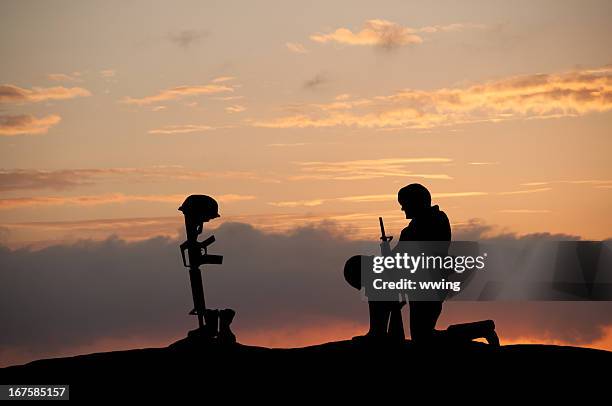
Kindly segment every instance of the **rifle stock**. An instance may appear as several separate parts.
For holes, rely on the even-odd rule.
[[[401,309],[407,303],[404,301],[398,301],[392,308],[389,319],[388,331],[388,335],[397,339],[404,340],[405,338]],[[387,236],[385,231],[383,218],[379,216],[379,222],[381,233],[380,241],[381,240],[380,248],[381,248],[381,256],[391,256],[391,248],[390,243],[394,236]]]

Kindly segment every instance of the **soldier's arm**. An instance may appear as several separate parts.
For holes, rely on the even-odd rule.
[[[397,253],[401,253],[401,242],[405,241],[409,241],[411,240],[410,236],[411,232],[409,229],[409,225],[402,230],[400,237],[397,243],[393,249],[391,249],[391,255],[395,255]]]

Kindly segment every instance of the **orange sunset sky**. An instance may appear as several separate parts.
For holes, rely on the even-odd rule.
[[[3,2],[1,31],[3,62],[0,66],[0,160],[0,218],[3,242],[13,246],[33,241],[86,237],[103,238],[114,231],[125,238],[142,238],[161,233],[173,235],[180,224],[176,206],[189,193],[208,193],[221,201],[223,219],[236,218],[275,230],[311,221],[334,220],[376,235],[376,215],[402,222],[394,195],[403,184],[420,181],[428,186],[455,226],[475,218],[516,233],[555,232],[599,240],[610,236],[611,159],[612,56],[609,2],[375,2],[178,2],[23,2]]]
[[[282,233],[303,225],[332,224],[348,231],[347,238],[377,240],[379,216],[384,216],[390,234],[397,235],[406,222],[396,200],[397,189],[411,182],[424,183],[432,192],[434,201],[449,215],[454,231],[477,224],[486,225],[489,235],[544,233],[561,234],[597,240],[611,237],[612,151],[612,2],[606,1],[221,1],[2,1],[0,9],[0,243],[12,249],[28,246],[39,248],[86,239],[102,240],[112,235],[132,242],[160,235],[181,238],[182,218],[176,209],[187,195],[200,192],[217,198],[222,216],[213,226],[229,221],[245,222],[263,231]],[[338,326],[321,336],[337,336]]]

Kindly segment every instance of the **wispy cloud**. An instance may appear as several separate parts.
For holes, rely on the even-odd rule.
[[[215,78],[210,82],[215,83],[221,83],[230,81],[235,80],[235,77],[229,76],[221,76],[216,78]]]
[[[209,35],[209,32],[202,30],[188,29],[186,30],[182,30],[177,32],[173,32],[168,34],[167,39],[172,43],[181,47],[186,48],[190,47]]]
[[[332,32],[326,34],[318,33],[310,36],[311,40],[321,43],[334,42],[347,45],[378,46],[389,49],[410,44],[418,44],[423,41],[421,37],[417,35],[415,30],[407,27],[403,27],[398,24],[389,21],[376,19],[366,21],[362,29],[358,32],[354,32],[347,28],[339,28]]]
[[[225,108],[225,111],[229,113],[238,113],[242,112],[246,110],[246,107],[245,107],[241,105],[233,105]]]
[[[322,205],[327,199],[313,199],[311,200],[285,201],[275,202],[270,202],[269,204],[276,207],[288,208],[303,207],[312,207]]]
[[[81,76],[81,72],[73,72],[72,74],[54,73],[46,75],[48,79],[52,81],[61,82],[82,82]]]
[[[305,143],[302,142],[298,143],[272,143],[267,145],[267,146],[272,147],[298,147],[302,146],[309,145],[309,143]]]
[[[122,103],[137,105],[147,105],[172,100],[182,99],[186,97],[194,96],[215,94],[229,92],[234,92],[233,88],[228,86],[215,84],[206,84],[208,85],[179,86],[161,91],[154,95],[140,98],[127,97],[121,100]]]
[[[116,76],[116,70],[112,69],[104,69],[106,70],[101,70],[99,71],[100,75],[104,78],[111,78]]]
[[[48,115],[40,118],[30,115],[17,115],[13,116],[0,116],[0,136],[34,135],[41,134],[46,134],[50,128],[57,124],[61,121],[61,117],[57,115]]]
[[[378,195],[362,195],[350,196],[338,198],[338,200],[358,203],[387,201],[397,199],[397,194],[380,194]],[[438,193],[431,193],[432,199],[443,198],[468,197],[475,197],[488,195],[488,192],[442,192]]]
[[[581,179],[577,180],[558,180],[540,181],[521,183],[521,186],[543,186],[557,184],[587,185],[591,185],[595,187],[601,187],[612,186],[612,180],[598,179]]]
[[[316,42],[321,43],[335,42],[341,44],[357,46],[375,46],[390,50],[403,46],[414,44],[419,44],[423,42],[423,38],[421,34],[428,34],[444,32],[458,31],[467,28],[479,26],[474,24],[454,24],[430,26],[418,28],[405,27],[390,21],[379,19],[372,19],[365,22],[361,30],[354,32],[347,28],[341,27],[327,34],[319,33],[311,35],[310,39]]]
[[[8,191],[46,189],[63,190],[79,186],[91,184],[92,170],[59,170],[55,171],[13,169],[15,170],[0,170],[0,191],[4,192]]]
[[[329,79],[326,75],[322,73],[318,73],[313,77],[307,80],[303,83],[303,88],[311,90],[317,89],[328,83],[329,83]]]
[[[552,188],[548,187],[544,188],[530,189],[523,190],[511,191],[499,192],[498,195],[513,195],[528,194],[544,192],[552,190]]]
[[[414,164],[432,164],[447,163],[453,160],[449,158],[437,157],[423,157],[419,158],[387,158],[367,160],[338,161],[334,162],[311,161],[307,162],[296,162],[303,174],[290,177],[291,180],[315,179],[348,180],[355,180],[372,179],[386,177],[395,177],[416,178],[449,180],[453,178],[448,175],[441,173],[428,174],[416,173],[408,169],[408,166]]]
[[[548,210],[528,209],[506,209],[502,210],[498,211],[502,213],[517,214],[542,214],[549,213],[552,211]]]
[[[372,194],[370,195],[359,195],[330,198],[319,198],[307,200],[280,201],[274,202],[270,202],[267,204],[277,207],[306,207],[319,206],[325,203],[334,201],[356,203],[366,203],[379,202],[394,201],[398,197],[394,194]],[[432,193],[432,199],[445,198],[479,197],[490,194],[486,192],[443,192],[441,193]]]
[[[0,199],[0,209],[11,209],[34,206],[50,206],[65,205],[86,206],[133,202],[181,203],[185,198],[186,194],[152,195],[128,195],[120,193],[114,193],[112,194],[92,195],[70,196],[51,196],[29,197]],[[223,203],[250,200],[257,198],[251,195],[226,194],[215,196],[216,200]]]
[[[300,43],[292,42],[286,42],[285,44],[288,50],[294,53],[303,54],[310,52]]]
[[[151,134],[179,134],[199,132],[207,131],[215,129],[213,127],[205,125],[188,124],[183,125],[172,125],[166,126],[162,128],[149,130],[148,133]]]
[[[78,97],[84,97],[92,95],[89,90],[79,87],[65,88],[67,87],[60,86],[44,88],[40,87],[33,87],[32,89],[28,89],[9,84],[0,85],[0,103],[30,103],[52,100],[59,100],[70,99]]]
[[[257,181],[270,181],[270,179],[253,172],[243,171],[221,171],[217,172],[191,169],[180,166],[156,166],[139,168],[129,167],[105,168],[73,169],[52,170],[24,169],[0,170],[0,192],[4,192],[24,190],[41,190],[45,189],[58,190],[66,190],[110,181],[115,183],[120,180],[131,183],[170,181],[175,182],[191,181],[212,178],[243,179]]]
[[[443,88],[435,90],[417,90],[407,89],[390,95],[358,100],[335,100],[326,104],[314,104],[292,107],[292,114],[273,119],[254,121],[255,126],[273,128],[313,128],[336,127],[385,128],[425,128],[483,122],[496,122],[517,119],[553,118],[584,115],[593,112],[612,111],[612,65],[595,69],[585,69],[556,74],[536,74],[511,77],[460,88]]]
[[[240,95],[236,95],[234,96],[229,96],[213,97],[212,99],[223,101],[228,101],[244,99],[244,96]]]
[[[466,23],[451,23],[453,24],[427,26],[417,29],[418,32],[425,33],[455,32],[467,29],[482,29],[486,27],[486,26],[482,24]]]

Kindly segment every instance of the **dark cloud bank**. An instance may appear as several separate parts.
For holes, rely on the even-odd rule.
[[[179,241],[160,237],[130,244],[114,237],[103,241],[84,241],[71,245],[58,245],[35,251],[27,249],[11,250],[0,245],[0,354],[19,351],[39,357],[87,345],[104,338],[183,335],[195,325],[195,320],[186,314],[192,306],[187,272],[180,263]],[[234,326],[238,333],[266,329],[272,331],[288,327],[318,326],[322,323],[347,321],[367,324],[367,304],[343,281],[342,270],[345,259],[357,253],[376,253],[377,243],[346,240],[333,226],[299,228],[288,234],[267,234],[241,223],[225,223],[214,232],[217,239],[210,252],[225,255],[223,266],[207,266],[204,278],[208,307],[231,307],[238,311]],[[449,323],[488,318],[495,318],[502,338],[531,337],[547,337],[579,344],[588,343],[601,337],[601,327],[612,324],[612,303],[563,302],[547,303],[464,303],[446,303],[440,327]],[[455,239],[478,236],[480,226],[455,234]],[[542,234],[532,238],[565,239],[569,236]]]

